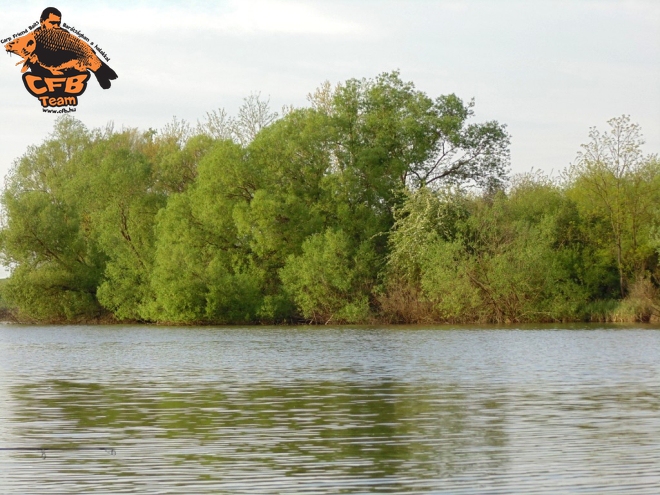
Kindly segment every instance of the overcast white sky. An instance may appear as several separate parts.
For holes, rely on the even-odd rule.
[[[476,98],[476,121],[495,120],[507,124],[512,137],[512,167],[514,172],[542,169],[549,172],[562,170],[574,159],[580,144],[586,142],[590,125],[605,129],[607,119],[626,114],[643,127],[647,152],[660,152],[660,0],[485,1],[357,0],[346,1],[230,0],[212,2],[135,0],[104,2],[59,1],[52,4],[3,1],[0,34],[3,39],[37,21],[43,8],[51,4],[62,11],[64,22],[77,28],[105,50],[119,78],[104,92],[92,78],[75,115],[90,128],[113,121],[117,127],[160,128],[175,116],[195,123],[209,111],[222,106],[233,114],[244,97],[255,91],[269,97],[275,110],[285,104],[306,105],[306,95],[326,80],[336,83],[351,78],[370,77],[399,68],[402,76],[433,97],[452,92],[467,100]],[[0,136],[0,175],[4,176],[15,159],[31,144],[38,144],[50,133],[55,116],[42,113],[39,102],[24,89],[16,57],[7,55],[0,65],[0,90],[3,97]]]

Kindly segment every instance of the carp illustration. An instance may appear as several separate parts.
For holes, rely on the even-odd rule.
[[[111,80],[117,79],[117,74],[95,54],[94,50],[86,43],[62,28],[51,29],[37,28],[36,30],[13,40],[5,45],[6,52],[17,54],[23,59],[15,65],[23,64],[21,72],[26,72],[28,68],[32,69],[37,66],[47,70],[53,75],[61,75],[68,70],[83,72],[90,70],[94,73],[101,87],[106,90],[111,87]]]

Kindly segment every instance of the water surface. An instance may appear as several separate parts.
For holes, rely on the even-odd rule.
[[[218,328],[15,326],[0,326],[0,447],[107,447],[116,449],[116,456],[104,451],[49,450],[44,460],[38,452],[0,451],[0,493],[429,493],[474,494],[543,493],[607,493],[660,494],[660,331],[656,328],[597,327],[500,329],[450,328]]]

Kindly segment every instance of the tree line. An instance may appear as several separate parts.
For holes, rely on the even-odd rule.
[[[279,116],[257,95],[248,96],[235,118],[217,109],[195,126],[175,119],[161,131],[113,128],[89,129],[71,116],[60,117],[46,141],[30,147],[8,174],[2,196],[3,217],[0,250],[11,275],[0,288],[4,305],[25,321],[126,321],[208,324],[297,322],[332,323],[508,322],[598,320],[649,320],[660,315],[658,288],[660,284],[660,163],[656,155],[643,155],[641,129],[626,116],[609,120],[609,131],[592,130],[573,164],[555,179],[538,172],[508,177],[510,137],[504,124],[474,121],[474,105],[453,94],[432,98],[392,72],[369,79],[352,79],[333,87],[327,82],[309,96],[308,108],[285,108]]]

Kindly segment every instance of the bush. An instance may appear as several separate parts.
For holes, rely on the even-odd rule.
[[[373,285],[371,277],[373,261],[373,254],[367,242],[354,249],[348,236],[342,231],[327,230],[322,234],[314,234],[303,243],[301,256],[289,256],[285,265],[279,272],[286,292],[290,294],[303,317],[315,323],[343,322],[348,323],[357,323],[367,321],[370,312],[368,296]]]

